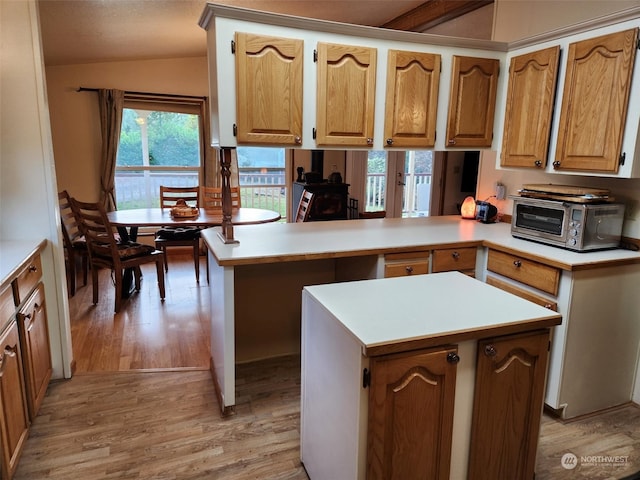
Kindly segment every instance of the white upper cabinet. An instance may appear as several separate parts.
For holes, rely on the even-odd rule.
[[[511,43],[473,40],[358,26],[207,4],[199,23],[207,31],[212,141],[214,146],[227,147],[250,144],[303,148],[378,150],[407,149],[492,149],[498,151],[497,168],[536,169],[545,173],[640,178],[640,73],[637,37],[640,26],[640,7],[603,18]],[[464,68],[459,59],[483,59],[483,67]],[[498,76],[499,65],[506,71]]]
[[[510,73],[509,84],[498,95],[497,111],[502,117],[498,121],[502,126],[497,144],[501,149],[498,156],[497,168],[530,168],[553,174],[629,178],[640,178],[640,55],[637,55],[640,17],[594,28],[585,27],[577,33],[568,28],[566,34],[562,32],[510,44],[506,60],[519,74]],[[537,100],[533,104],[521,93],[523,88],[541,93],[530,96]],[[557,73],[553,71],[554,57],[548,53],[560,49]],[[548,112],[547,103],[551,97],[552,110]]]

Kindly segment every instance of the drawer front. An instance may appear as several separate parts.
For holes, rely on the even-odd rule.
[[[556,268],[499,251],[490,250],[488,256],[487,270],[494,272],[550,294],[557,295],[560,275],[560,270]]]
[[[385,278],[404,276],[423,274],[427,274],[429,270],[429,260],[427,251],[420,254],[413,253],[393,254],[389,254],[385,256]]]
[[[474,270],[476,265],[476,259],[477,247],[471,247],[467,248],[445,249],[433,250],[433,260],[432,271],[435,273],[439,272],[452,271]]]
[[[525,299],[544,307],[557,312],[557,303],[549,300],[541,296],[520,288],[498,279],[488,276],[486,279],[486,283]]]
[[[17,294],[15,301],[16,306],[26,299],[29,293],[30,293],[40,280],[42,275],[42,268],[40,255],[36,255],[25,267],[20,273],[14,282],[14,290]]]

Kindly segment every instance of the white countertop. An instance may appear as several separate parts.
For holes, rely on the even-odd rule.
[[[502,333],[505,326],[515,330],[520,325],[528,330],[535,329],[538,322],[548,327],[551,319],[553,324],[560,324],[559,314],[458,272],[432,274],[328,284],[304,287],[304,291],[324,307],[358,340],[366,351],[382,346],[424,339],[440,339],[450,341],[456,336],[465,335],[477,338],[480,331],[484,337]]]
[[[44,240],[34,240],[4,241],[0,241],[0,286],[2,286],[14,276],[18,268],[23,264],[25,260],[31,256],[42,247]]]
[[[623,261],[640,262],[640,252],[618,249],[584,253],[579,253],[513,238],[510,233],[510,223],[485,224],[472,220],[464,220],[457,216],[441,216],[437,217],[394,218],[297,223],[278,223],[234,227],[234,237],[240,242],[236,244],[223,244],[216,234],[216,228],[204,230],[202,236],[220,265],[235,265],[351,256],[384,253],[394,251],[426,250],[431,247],[470,242],[515,250],[529,256],[545,260],[567,270],[589,266],[595,263]]]

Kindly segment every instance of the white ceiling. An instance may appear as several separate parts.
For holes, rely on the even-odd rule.
[[[57,65],[141,59],[206,56],[205,31],[197,24],[206,4],[206,0],[39,0],[39,9],[45,65]],[[362,25],[378,26],[422,4],[426,0],[218,0],[217,3],[241,7]]]

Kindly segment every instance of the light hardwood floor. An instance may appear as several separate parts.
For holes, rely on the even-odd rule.
[[[167,280],[167,299],[164,305],[159,302],[153,270],[145,271],[142,292],[126,302],[121,313],[114,318],[112,288],[106,275],[101,277],[103,296],[98,307],[91,306],[90,287],[82,287],[71,301],[73,342],[78,373],[70,380],[53,382],[35,420],[15,480],[190,479],[308,479],[299,460],[300,365],[298,357],[287,357],[238,366],[236,415],[226,418],[220,416],[206,364],[208,357],[207,287],[203,264],[203,283],[197,286],[189,255],[180,258],[172,257]],[[545,415],[543,420],[535,480],[619,479],[640,470],[640,407],[630,405],[607,413],[563,424]],[[594,465],[579,464],[573,471],[562,468],[561,459],[567,452],[594,460]],[[626,462],[613,466],[597,456],[627,456]],[[165,352],[183,347],[187,352]]]

